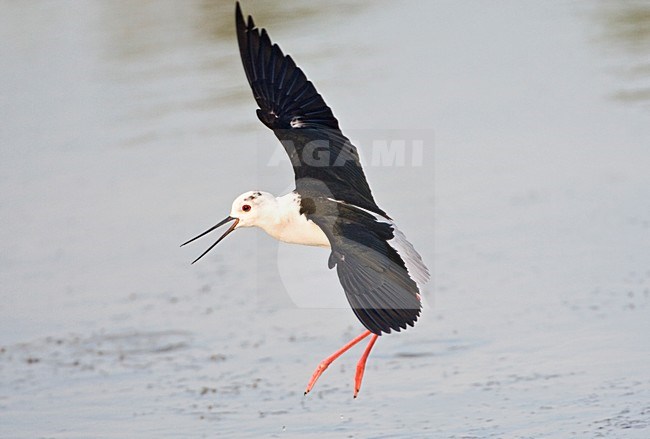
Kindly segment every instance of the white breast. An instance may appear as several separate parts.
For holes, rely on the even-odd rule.
[[[280,230],[278,236],[274,236],[281,241],[291,243],[330,248],[330,243],[326,236],[320,228],[314,223],[303,215],[297,215],[296,217],[288,220]]]
[[[329,248],[330,244],[328,239],[321,229],[304,215],[300,215],[300,199],[298,194],[294,193],[290,193],[284,196],[276,198],[278,210],[277,220],[274,223],[261,227],[271,236],[283,242]]]

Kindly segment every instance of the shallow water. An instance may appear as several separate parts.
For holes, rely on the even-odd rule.
[[[395,218],[434,272],[421,322],[405,333],[382,337],[372,353],[359,399],[352,400],[353,373],[360,348],[338,359],[307,398],[301,393],[317,362],[362,330],[346,303],[334,272],[326,270],[327,251],[279,245],[258,231],[238,231],[196,266],[188,264],[210,244],[210,238],[179,250],[178,245],[227,215],[235,195],[255,187],[279,194],[293,188],[290,167],[277,159],[275,139],[257,120],[235,46],[232,2],[4,2],[0,4],[0,219],[0,436],[5,437],[473,437],[647,437],[650,432],[650,261],[650,150],[649,9],[643,2],[395,2],[306,4],[299,2],[246,2],[243,6],[303,68],[335,112],[345,132],[359,143],[370,182],[379,204]],[[386,140],[405,141],[405,162],[378,153]]]

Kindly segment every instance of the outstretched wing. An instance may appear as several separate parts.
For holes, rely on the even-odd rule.
[[[375,334],[388,333],[394,330],[406,329],[407,325],[413,326],[420,313],[421,305],[419,288],[428,280],[429,274],[419,255],[392,221],[366,210],[340,202],[326,199],[312,199],[313,210],[306,215],[323,230],[331,243],[332,251],[329,260],[329,268],[336,266],[338,275],[349,303],[355,314],[366,328]]]
[[[259,108],[257,112],[258,117],[268,128],[272,129],[288,153],[294,169],[297,192],[302,193],[303,180],[317,180],[324,184],[329,196],[359,206],[376,213],[386,215],[375,203],[360,162],[357,150],[339,129],[338,121],[313,85],[289,55],[284,55],[278,45],[272,43],[265,29],[257,30],[251,16],[245,21],[238,2],[236,8],[236,22],[238,43],[245,73]]]

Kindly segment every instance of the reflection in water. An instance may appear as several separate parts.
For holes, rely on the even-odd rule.
[[[642,1],[620,1],[616,2],[602,2],[598,4],[597,18],[603,28],[602,36],[599,40],[606,48],[622,58],[618,62],[618,72],[627,85],[613,94],[614,99],[630,103],[640,103],[649,108],[650,100],[650,3]]]

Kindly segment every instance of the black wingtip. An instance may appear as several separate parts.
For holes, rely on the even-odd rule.
[[[241,6],[238,1],[236,4],[235,2],[235,23],[237,23],[237,27],[239,27],[239,23],[243,23],[244,21],[244,16],[241,11]]]
[[[249,15],[247,20],[244,19],[244,16],[239,2],[236,2],[236,6],[235,17],[236,22],[237,34],[240,35],[255,28],[255,25],[252,16]]]
[[[236,4],[236,8],[235,15],[236,25],[238,32],[243,28],[245,28],[245,22],[243,16],[243,15],[240,4],[237,0]]]

